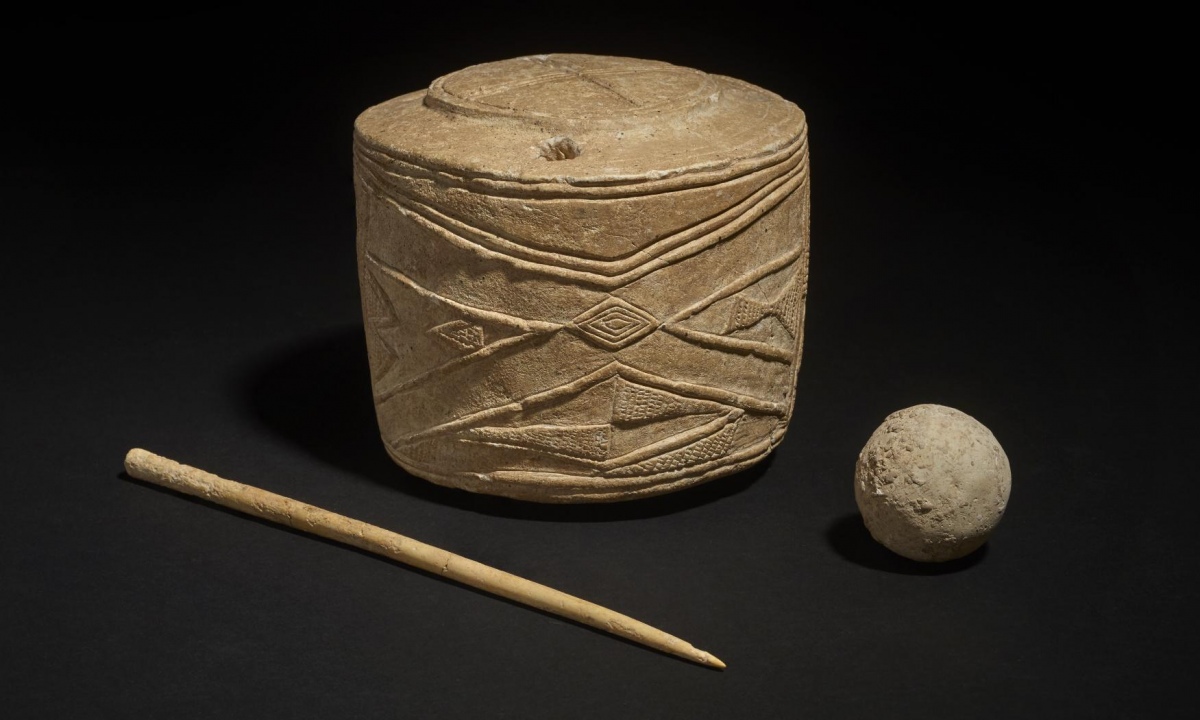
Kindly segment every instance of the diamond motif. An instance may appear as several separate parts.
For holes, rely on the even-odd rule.
[[[462,351],[471,351],[480,349],[485,346],[483,328],[463,320],[456,320],[431,328],[428,332],[434,334]]]
[[[650,313],[618,298],[610,297],[573,319],[573,325],[584,337],[601,346],[610,349],[617,349],[630,345],[658,328],[659,323]]]

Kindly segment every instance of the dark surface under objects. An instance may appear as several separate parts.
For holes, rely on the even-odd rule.
[[[1175,22],[1129,14],[1081,28],[1072,20],[990,18],[987,29],[903,10],[799,9],[789,22],[743,8],[728,15],[629,13],[592,4],[570,11],[432,9],[299,15],[288,28],[196,12],[136,21],[111,16],[21,25],[1,52],[9,69],[0,188],[4,234],[0,439],[5,463],[0,633],[5,717],[465,717],[560,718],[1190,716],[1197,636],[1194,483],[1195,322],[1187,303],[1195,287],[1183,248],[1195,240],[1196,161]],[[749,472],[671,495],[617,505],[541,506],[437,488],[394,467],[378,439],[370,395],[355,270],[350,131],[357,112],[469,64],[549,51],[649,57],[744,79],[795,101],[809,114],[814,222],[806,342],[792,427],[777,453]],[[991,428],[1014,468],[1011,506],[994,539],[976,555],[941,567],[909,563],[873,543],[857,517],[851,482],[857,452],[887,413],[926,401],[957,407]],[[730,666],[714,672],[367,555],[236,515],[122,476],[123,453],[135,446],[397,531],[626,613],[713,652]]]

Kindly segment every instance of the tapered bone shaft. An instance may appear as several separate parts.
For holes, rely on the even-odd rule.
[[[125,458],[125,470],[132,477],[204,499],[229,508],[368,551],[494,594],[616,635],[647,646],[700,664],[723,669],[726,665],[714,656],[680,639],[639,621],[587,601],[384,529],[248,485],[238,483],[139,449],[132,449]]]

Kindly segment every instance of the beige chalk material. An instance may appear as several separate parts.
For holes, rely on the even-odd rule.
[[[877,541],[902,556],[919,561],[939,562],[964,557],[984,545],[1002,518],[1010,496],[1011,472],[1008,458],[992,433],[978,421],[956,409],[925,403],[890,414],[870,438],[859,455],[855,471],[855,497],[866,526]]]
[[[222,506],[361,549],[526,605],[599,629],[658,650],[707,666],[723,669],[727,666],[716,657],[654,627],[587,601],[384,529],[270,492],[223,478],[140,449],[131,449],[125,459],[126,472],[132,477],[210,501]]]
[[[804,113],[790,101],[743,81],[655,61],[586,55],[537,55],[472,66],[364,111],[355,123],[354,148],[361,291],[375,403],[382,438],[394,461],[417,476],[452,487],[542,502],[612,501],[663,493],[736,472],[762,459],[782,440],[791,414],[802,347],[809,251],[809,186],[807,128]]]

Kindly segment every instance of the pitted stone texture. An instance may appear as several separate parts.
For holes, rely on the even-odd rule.
[[[1010,495],[1011,473],[1008,458],[991,432],[975,419],[955,409],[927,403],[901,410],[887,417],[866,443],[858,458],[855,474],[855,497],[866,526],[877,541],[902,556],[918,561],[941,562],[966,556],[985,544],[1003,515]]]

